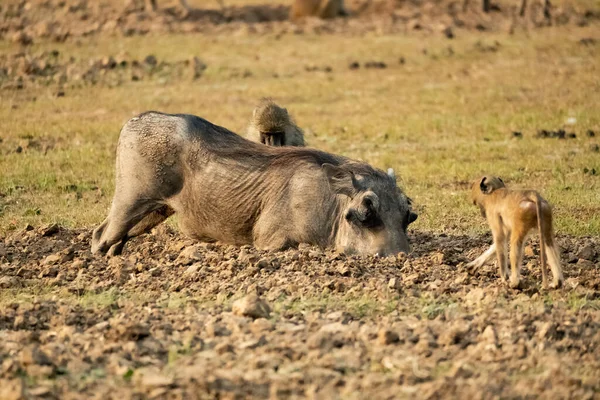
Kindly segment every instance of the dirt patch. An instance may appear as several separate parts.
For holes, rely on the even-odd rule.
[[[187,33],[191,32],[259,34],[341,33],[345,34],[386,33],[399,33],[415,30],[441,34],[451,39],[455,36],[454,28],[470,29],[482,31],[510,31],[521,28],[531,28],[569,24],[582,26],[597,22],[600,17],[600,10],[583,8],[568,1],[553,3],[548,16],[538,3],[532,2],[522,17],[514,1],[495,1],[489,12],[483,12],[480,1],[468,1],[440,0],[431,2],[382,0],[374,1],[358,0],[348,1],[351,17],[325,21],[311,19],[295,24],[288,20],[289,6],[268,4],[251,6],[229,6],[219,9],[196,9],[186,13],[176,8],[162,8],[156,13],[118,1],[64,0],[12,0],[0,7],[0,37],[28,45],[39,39],[62,41],[72,38],[101,34],[129,35],[141,35],[151,32]]]
[[[330,398],[360,393],[378,398],[460,396],[501,395],[505,397],[537,396],[591,398],[600,391],[600,241],[596,238],[559,237],[567,286],[559,291],[541,292],[536,242],[527,247],[524,271],[525,289],[513,292],[500,284],[494,266],[485,267],[471,275],[464,266],[490,243],[489,236],[458,236],[412,233],[413,255],[393,257],[349,257],[307,246],[283,252],[264,252],[250,248],[198,243],[181,237],[166,226],[128,243],[123,256],[110,259],[89,254],[90,231],[47,226],[14,232],[0,242],[0,286],[3,292],[0,313],[0,377],[3,396],[17,395],[66,397],[70,394],[159,398],[164,396],[237,397],[290,397],[314,395]]]
[[[185,60],[171,62],[163,60],[158,60],[153,54],[147,55],[143,60],[134,59],[126,53],[105,56],[92,59],[82,59],[78,60],[72,57],[64,57],[56,49],[35,54],[27,51],[0,55],[0,89],[22,89],[32,86],[50,86],[57,87],[56,96],[60,97],[66,95],[64,89],[95,85],[114,87],[130,81],[141,81],[181,79],[195,80],[201,77],[207,67],[205,63],[197,57],[193,56]]]

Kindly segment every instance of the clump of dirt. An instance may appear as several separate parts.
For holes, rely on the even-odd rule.
[[[0,242],[0,286],[2,290],[0,313],[0,397],[39,396],[63,398],[71,395],[105,397],[292,397],[314,395],[328,399],[359,394],[393,399],[400,393],[425,397],[472,397],[494,392],[506,397],[561,397],[590,398],[600,390],[600,241],[596,238],[559,237],[566,280],[565,289],[541,293],[537,243],[532,242],[525,251],[524,290],[515,292],[500,284],[495,266],[488,266],[470,274],[465,265],[489,244],[490,236],[456,236],[441,234],[411,233],[414,254],[383,258],[346,256],[308,246],[281,252],[260,251],[248,246],[239,247],[193,242],[164,225],[149,235],[136,238],[127,245],[123,256],[110,258],[89,254],[90,230],[68,230],[56,225],[14,231]]]
[[[567,139],[574,139],[578,136],[575,133],[571,132],[567,132],[563,129],[559,129],[555,131],[542,129],[538,131],[535,137],[537,138],[544,139],[548,138]]]
[[[66,0],[11,0],[0,8],[0,38],[8,39],[23,45],[29,45],[40,39],[60,42],[73,38],[100,34],[141,35],[151,32],[188,33],[192,32],[215,33],[241,32],[250,34],[321,33],[363,34],[368,33],[401,33],[410,30],[419,30],[444,35],[451,40],[455,35],[453,28],[473,29],[483,31],[512,31],[521,27],[525,29],[566,24],[587,25],[600,19],[600,11],[592,9],[586,9],[571,1],[553,2],[548,15],[538,3],[532,2],[522,16],[515,2],[506,0],[496,1],[488,12],[482,11],[481,2],[444,0],[424,2],[413,0],[355,0],[347,2],[351,17],[324,21],[311,18],[297,24],[288,21],[289,6],[268,4],[247,6],[227,6],[217,9],[195,9],[190,12],[184,12],[175,8],[162,8],[155,13],[120,1]]]
[[[199,79],[208,66],[195,56],[185,60],[172,62],[166,61],[160,61],[153,55],[149,55],[142,60],[136,60],[125,53],[114,56],[107,56],[86,60],[78,60],[72,57],[67,58],[61,55],[59,51],[55,50],[33,54],[25,51],[12,54],[0,54],[0,89],[21,89],[33,85],[56,85],[63,88],[69,88],[100,84],[108,86],[117,86],[127,81],[161,80],[176,79]]]

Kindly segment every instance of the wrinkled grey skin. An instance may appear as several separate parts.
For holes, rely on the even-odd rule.
[[[180,229],[187,235],[201,241],[218,241],[238,245],[251,244],[261,249],[283,249],[305,243],[323,247],[334,246],[340,251],[349,253],[386,255],[410,251],[405,228],[417,217],[411,211],[408,198],[397,187],[394,178],[366,164],[312,149],[289,147],[272,147],[252,142],[196,116],[148,112],[129,120],[122,129],[117,150],[115,194],[108,217],[93,233],[92,253],[119,254],[128,238],[147,231],[175,212],[179,215]]]

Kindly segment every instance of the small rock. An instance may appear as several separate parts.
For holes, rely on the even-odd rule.
[[[147,370],[139,371],[135,374],[138,375],[138,373],[140,377],[139,381],[142,387],[146,389],[154,389],[152,388],[171,386],[174,382],[173,378],[167,376],[157,371],[149,369]]]
[[[517,138],[522,139],[523,137],[523,136],[522,132],[518,131],[513,131],[512,133],[512,137],[515,138]]]
[[[231,344],[227,343],[220,343],[214,347],[216,348],[214,349],[217,354],[222,355],[226,353],[232,353],[234,350],[233,346]]]
[[[399,335],[396,333],[387,329],[383,328],[381,329],[380,329],[378,333],[377,340],[380,345],[388,345],[394,343],[399,342]]]
[[[0,277],[0,289],[6,289],[18,287],[20,286],[20,281],[17,277],[11,276],[2,276],[4,277]]]
[[[592,130],[586,130],[588,131],[586,133],[587,137],[593,138],[591,137],[595,137],[595,132]]]
[[[200,263],[196,263],[191,265],[184,271],[183,275],[191,275],[197,272],[201,266]]]
[[[596,252],[594,248],[591,244],[587,244],[582,247],[579,250],[576,254],[576,256],[580,259],[588,260],[593,262]]]
[[[392,290],[399,290],[400,288],[400,283],[398,279],[394,277],[388,281],[387,287]]]
[[[6,400],[20,400],[25,399],[24,388],[24,381],[21,377],[16,379],[0,379],[0,398]]]
[[[31,36],[22,31],[17,31],[11,38],[14,43],[18,43],[24,46],[32,45],[33,41],[33,40]]]
[[[59,225],[57,224],[49,224],[51,225],[47,225],[41,228],[40,233],[41,231],[42,236],[49,237],[47,236],[52,236],[57,233],[59,232]]]
[[[370,69],[383,69],[387,68],[387,66],[384,62],[376,61],[370,61],[365,63],[365,68]]]
[[[269,306],[266,302],[259,298],[257,294],[252,293],[243,298],[238,300],[234,302],[232,308],[232,312],[234,315],[250,317],[254,319],[261,318],[269,318],[271,310]]]
[[[112,69],[116,67],[117,65],[117,63],[115,59],[111,56],[103,57],[100,63],[101,67],[105,69]]]
[[[533,247],[530,245],[529,245],[524,248],[524,254],[529,257],[532,257],[537,256],[536,252],[535,252]]]
[[[600,145],[596,144],[593,144],[589,146],[590,150],[590,151],[595,152],[600,152]]]
[[[354,61],[349,64],[349,69],[354,70],[356,70],[360,68],[360,64],[358,62]]]
[[[465,302],[467,305],[474,306],[479,306],[481,303],[485,295],[484,290],[481,288],[475,288],[470,291],[465,297]]]
[[[453,39],[455,36],[453,31],[451,27],[447,27],[441,32],[449,39]]]
[[[62,258],[62,255],[59,253],[55,253],[57,254],[53,254],[46,257],[43,262],[43,265],[54,265],[58,263]]]
[[[577,262],[577,265],[584,268],[588,268],[591,269],[595,267],[595,264],[592,262],[588,260],[583,259],[579,258]]]
[[[495,328],[491,325],[488,325],[484,330],[481,335],[481,341],[482,341],[489,344],[497,345],[497,340],[498,340]]]
[[[31,365],[39,365],[52,366],[53,364],[49,357],[42,351],[37,347],[27,347],[23,349],[20,355],[20,360],[21,364],[26,366]]]
[[[155,67],[158,63],[157,58],[153,55],[149,55],[144,59],[144,63],[147,65],[151,67]]]
[[[199,246],[195,245],[196,246],[190,246],[185,248],[179,255],[175,262],[176,265],[189,265],[195,262],[202,260],[203,257]]]

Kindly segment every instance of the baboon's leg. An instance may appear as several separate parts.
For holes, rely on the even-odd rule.
[[[552,232],[551,226],[550,229],[546,229],[544,233],[545,237],[545,246],[548,263],[552,272],[553,278],[552,284],[549,286],[552,288],[558,288],[562,286],[564,279],[560,262],[560,257],[556,242]]]
[[[477,258],[471,262],[467,264],[467,267],[472,270],[478,269],[487,263],[494,255],[496,251],[496,245],[494,242],[488,249]]]
[[[522,262],[524,239],[525,241],[526,234],[521,231],[514,230],[511,234],[511,245],[510,254],[511,266],[510,287],[514,289],[520,287],[520,271]]]
[[[507,239],[505,234],[502,229],[496,229],[494,235],[494,242],[496,249],[497,260],[499,271],[500,276],[503,282],[506,282],[508,277],[507,258]]]

